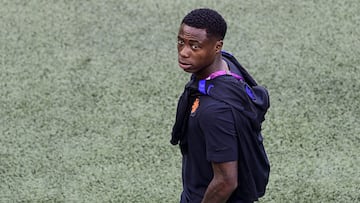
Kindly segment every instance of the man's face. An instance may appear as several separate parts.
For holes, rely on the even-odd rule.
[[[207,71],[203,69],[205,69],[213,63],[215,59],[215,56],[218,51],[217,45],[219,41],[214,38],[208,38],[207,34],[206,29],[200,29],[189,26],[183,23],[180,27],[178,35],[178,41],[177,45],[178,53],[178,58],[179,66],[185,71],[191,73],[198,73],[202,71]]]

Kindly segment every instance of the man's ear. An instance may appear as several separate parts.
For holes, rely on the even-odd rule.
[[[216,48],[216,53],[217,53],[221,52],[223,44],[223,40],[218,40],[216,43],[215,50]]]

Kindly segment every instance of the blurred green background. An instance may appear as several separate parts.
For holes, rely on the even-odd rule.
[[[181,1],[151,0],[109,0],[105,1],[95,0],[64,1],[46,0],[0,0],[0,202],[178,202],[181,189],[181,156],[177,146],[171,146],[169,140],[178,98],[189,76],[177,67],[176,37],[180,22],[190,10],[200,7],[208,7],[218,10],[228,22],[228,31],[225,41],[224,49],[233,53],[255,78],[271,92],[271,108],[264,123],[264,141],[272,167],[267,193],[259,202],[360,202],[360,58],[360,2],[356,0],[311,0],[297,1],[285,0],[257,1],[234,0],[230,1],[200,0]]]

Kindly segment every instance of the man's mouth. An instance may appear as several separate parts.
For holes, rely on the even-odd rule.
[[[190,68],[192,65],[191,64],[179,61],[179,65],[181,68],[185,70]]]

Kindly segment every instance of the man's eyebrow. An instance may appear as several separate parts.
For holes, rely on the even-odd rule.
[[[189,41],[189,43],[203,43],[201,41],[193,39],[191,39],[187,41]],[[180,35],[179,36],[178,34],[177,39],[185,40],[185,38]]]
[[[196,40],[189,40],[190,43],[202,43],[200,41]]]

